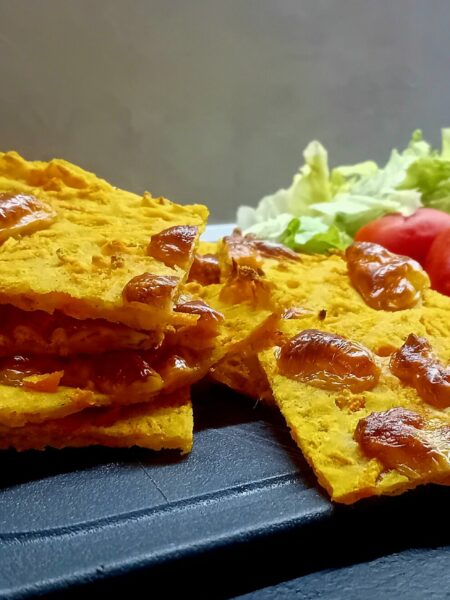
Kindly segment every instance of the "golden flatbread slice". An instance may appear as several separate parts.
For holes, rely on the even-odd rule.
[[[260,306],[258,300],[258,289],[254,290],[256,294],[251,302],[246,294],[240,302],[239,285],[232,289],[232,294],[230,299],[225,285],[212,284],[202,287],[197,284],[188,284],[185,288],[199,295],[212,306],[226,316],[216,341],[209,372],[209,377],[214,381],[226,385],[239,393],[248,395],[253,398],[263,400],[269,404],[273,403],[271,390],[266,377],[259,364],[257,357],[257,352],[271,344],[276,337],[279,315],[264,305]]]
[[[272,391],[266,375],[262,368],[256,351],[251,351],[247,352],[243,351],[228,354],[210,369],[210,378],[214,381],[228,387],[237,393],[245,395],[257,401],[261,401],[270,406],[274,405],[274,401]]]
[[[256,352],[266,345],[270,345],[274,327],[277,321],[277,308],[271,298],[272,287],[263,281],[264,275],[258,268],[262,257],[254,258],[255,249],[243,246],[244,256],[248,250],[252,259],[240,265],[234,259],[243,257],[234,255],[228,247],[227,240],[244,239],[236,233],[220,242],[201,242],[189,275],[189,280],[197,282],[204,286],[203,295],[206,296],[215,290],[214,284],[221,281],[221,286],[218,298],[228,313],[232,305],[237,313],[247,311],[250,320],[265,310],[268,315],[273,309],[276,313],[270,318],[272,334],[260,336],[262,342],[242,345],[237,349],[231,348],[210,370],[209,374],[211,379],[227,386],[237,392],[268,403],[273,403],[272,393],[266,377],[260,366]],[[291,254],[287,251],[291,260]]]
[[[59,357],[38,357],[30,355],[0,358],[0,424],[15,428],[30,422],[38,423],[78,412],[89,406],[125,405],[156,401],[161,391],[170,392],[200,380],[207,372],[215,357],[213,346],[197,351],[179,346],[170,347],[166,345],[156,351],[142,352],[124,350],[89,356],[80,355],[63,358]]]
[[[390,369],[390,358],[412,334],[426,338],[441,360],[450,360],[450,333],[448,324],[444,335],[431,335],[427,325],[432,316],[419,308],[395,313],[361,311],[360,315],[350,314],[338,317],[327,317],[321,320],[316,316],[304,315],[296,319],[282,321],[280,327],[285,340],[278,346],[264,351],[258,356],[271,385],[274,397],[297,443],[317,475],[319,482],[336,502],[349,503],[371,495],[397,494],[421,484],[430,482],[443,483],[450,477],[450,408],[440,408],[422,398],[414,386],[399,379]],[[334,343],[329,337],[318,344],[317,331],[328,336],[343,336]],[[347,387],[338,387],[342,377],[346,377]],[[353,351],[353,358],[343,353],[346,347]],[[362,373],[367,379],[353,379],[356,373]],[[323,375],[327,371],[335,374],[328,379]]]
[[[89,390],[83,390],[59,386],[54,392],[46,392],[35,389],[27,389],[4,385],[0,385],[0,426],[13,427],[21,427],[28,423],[41,423],[50,419],[59,419],[93,406],[107,406],[111,404],[112,398],[106,395]]]
[[[251,303],[247,301],[232,303],[222,299],[223,286],[219,284],[212,284],[205,287],[197,283],[193,282],[184,286],[182,295],[184,299],[194,298],[199,299],[223,317],[219,325],[218,335],[212,339],[213,343],[201,349],[201,344],[194,359],[191,351],[186,352],[179,343],[183,341],[181,336],[175,337],[179,344],[174,343],[174,351],[181,359],[172,372],[164,370],[163,375],[166,387],[169,391],[176,385],[179,377],[190,377],[189,382],[197,381],[209,373],[214,373],[215,365],[220,364],[223,358],[229,355],[241,357],[248,354],[256,357],[257,350],[274,338],[277,329],[278,317],[266,308],[257,308]],[[169,384],[171,373],[173,376],[173,383]],[[166,340],[171,340],[169,335]]]
[[[333,314],[356,312],[367,307],[364,301],[351,284],[348,274],[346,261],[339,255],[313,255],[297,254],[280,244],[274,244],[260,240],[256,240],[251,236],[244,236],[237,229],[232,235],[225,237],[218,245],[218,255],[223,279],[228,278],[235,264],[250,267],[258,271],[261,282],[271,286],[271,296],[274,310],[280,311],[284,308],[296,306],[315,311],[326,310]]]
[[[208,314],[208,306],[197,306],[180,297],[173,310],[188,320],[184,323],[170,328],[165,331],[159,330],[147,331],[135,330],[121,324],[109,322],[103,319],[91,319],[81,320],[70,317],[59,311],[50,314],[43,311],[26,311],[11,305],[0,305],[0,357],[28,354],[65,357],[80,354],[99,354],[120,350],[158,350],[164,343],[173,346],[178,344],[195,349],[213,346],[213,337],[218,333],[218,315],[211,319],[205,319]]]
[[[226,285],[216,284],[205,286],[194,282],[184,285],[183,293],[200,299],[224,316],[224,320],[220,325],[219,332],[214,341],[214,346],[211,356],[211,366],[219,361],[228,353],[242,352],[260,348],[264,340],[270,340],[275,333],[279,317],[269,308],[256,304],[245,297],[236,297],[235,301],[229,299],[224,292]]]
[[[329,255],[314,255],[296,254],[284,246],[256,239],[249,235],[244,236],[237,230],[231,235],[224,238],[218,245],[217,255],[220,263],[222,279],[227,278],[235,265],[249,266],[258,271],[261,282],[271,285],[271,295],[275,310],[295,306],[314,311],[324,310],[333,315],[346,314],[350,312],[358,313],[362,310],[379,312],[370,307],[350,279],[347,261],[344,255],[340,253]],[[417,296],[424,297],[423,303],[436,302],[435,297],[428,287],[428,278],[416,264],[415,276],[420,280],[423,288]],[[407,259],[390,254],[390,258],[398,265],[398,276],[405,276],[402,269]],[[381,270],[377,276],[377,285],[380,285]]]
[[[186,279],[193,257],[198,238],[204,228],[208,212],[202,205],[180,206],[162,198],[153,198],[147,193],[142,197],[119,189],[76,166],[62,160],[54,160],[48,163],[25,160],[15,152],[0,154],[0,256],[0,304],[12,304],[25,310],[61,311],[78,319],[100,318],[124,324],[135,329],[164,329],[168,324],[194,322],[196,318],[173,312],[172,308],[182,282]]]
[[[0,427],[0,449],[14,448],[20,451],[34,449],[40,450],[50,447],[58,448],[97,445],[116,447],[125,447],[138,446],[154,450],[169,449],[180,450],[183,455],[191,450],[193,442],[193,412],[188,388],[182,388],[172,395],[161,396],[157,402],[129,407],[102,409],[89,409],[74,415],[37,424],[30,424],[24,427],[12,428]]]

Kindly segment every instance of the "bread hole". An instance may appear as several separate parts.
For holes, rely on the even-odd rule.
[[[300,283],[298,280],[294,280],[290,279],[291,280],[287,280],[286,284],[288,288],[293,289],[295,289],[299,287]]]

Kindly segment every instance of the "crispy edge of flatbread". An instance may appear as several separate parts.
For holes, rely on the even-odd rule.
[[[119,448],[137,446],[154,450],[171,449],[180,450],[183,455],[191,451],[193,443],[193,412],[189,388],[182,388],[175,393],[160,396],[156,402],[117,408],[91,408],[64,418],[51,420],[38,424],[29,424],[23,427],[15,428],[0,427],[0,449],[14,448],[20,451],[35,449],[42,450],[48,447],[58,448],[100,445]]]

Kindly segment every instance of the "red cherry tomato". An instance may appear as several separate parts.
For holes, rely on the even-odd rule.
[[[442,232],[436,237],[431,246],[425,261],[425,269],[430,277],[432,288],[450,297],[450,227],[448,229]]]
[[[398,214],[387,215],[365,225],[356,233],[355,240],[372,242],[380,244],[392,252],[411,257],[423,265],[428,252],[433,241],[438,234],[444,230],[450,228],[450,214],[431,208],[421,208],[408,217]]]

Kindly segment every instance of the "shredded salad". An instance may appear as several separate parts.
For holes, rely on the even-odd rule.
[[[344,249],[351,243],[356,232],[364,225],[386,214],[397,213],[407,216],[411,215],[422,206],[435,208],[450,213],[450,129],[442,129],[442,149],[437,150],[424,140],[420,130],[415,131],[408,146],[401,152],[394,149],[385,167],[380,167],[372,160],[349,166],[342,166],[329,170],[327,151],[318,140],[310,142],[303,152],[304,164],[295,175],[289,188],[280,190],[261,199],[257,207],[242,206],[238,209],[237,224],[246,233],[251,233],[260,238],[281,242],[295,250],[308,253],[324,253],[333,249]]]

